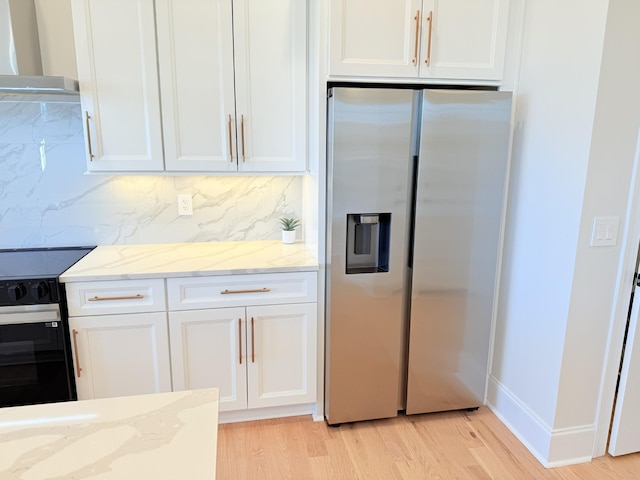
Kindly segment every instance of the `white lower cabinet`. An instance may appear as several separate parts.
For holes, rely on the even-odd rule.
[[[220,412],[274,407],[286,408],[255,412],[264,417],[287,414],[287,406],[316,403],[317,335],[317,272],[289,272],[278,273],[79,282],[66,284],[67,299],[78,399],[89,399],[215,387],[220,388]]]
[[[169,312],[171,344],[171,358],[174,390],[201,388],[216,386],[220,388],[220,412],[252,408],[271,407],[316,402],[316,336],[317,316],[315,303],[296,304],[270,305]]]
[[[245,308],[237,307],[173,312],[169,312],[169,326],[171,338],[171,360],[174,390],[182,390],[204,388],[216,386],[220,389],[219,411],[247,409],[246,332]]]
[[[69,321],[74,359],[77,392],[79,400],[164,392],[171,392],[171,378],[166,313],[162,312],[72,317]]]
[[[247,340],[252,343],[249,347],[247,367],[248,371],[248,408],[267,407],[315,402],[316,398],[316,331],[317,317],[315,304],[291,304],[287,305],[259,306],[247,307]]]

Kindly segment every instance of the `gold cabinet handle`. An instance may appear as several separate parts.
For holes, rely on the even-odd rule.
[[[88,152],[90,160],[91,161],[93,161],[94,155],[92,149],[91,135],[90,128],[90,118],[88,111],[85,111],[85,119],[87,135]]]
[[[232,164],[233,160],[233,150],[232,129],[232,118],[230,114],[228,117],[228,127],[229,147],[229,153],[230,161]]]
[[[224,295],[231,294],[237,294],[258,293],[264,293],[272,291],[270,289],[265,287],[265,288],[258,289],[236,290],[230,290],[226,289],[220,292],[220,294]]]
[[[121,296],[105,297],[101,297],[95,296],[88,299],[88,301],[92,302],[99,301],[107,301],[124,300],[128,300],[143,299],[145,295],[137,294],[136,295],[128,296]]]
[[[74,329],[72,330],[73,342],[74,350],[75,354],[76,372],[77,377],[80,378],[81,376],[82,369],[80,366],[79,360],[78,347],[77,340],[78,330]]]
[[[243,164],[245,161],[245,134],[244,119],[244,115],[241,115],[241,138],[242,158]]]
[[[420,10],[417,10],[414,18],[415,22],[415,35],[414,52],[414,56],[412,61],[413,65],[417,65],[418,59],[419,36],[420,22]]]
[[[238,321],[239,341],[239,363],[242,364],[242,320],[240,317]]]
[[[255,345],[254,336],[255,338],[254,331],[254,317],[251,317],[251,345],[252,351],[251,355],[252,359],[252,363],[255,363]]]
[[[427,20],[429,24],[428,35],[427,52],[427,56],[425,62],[426,66],[430,66],[431,54],[432,37],[433,23],[433,11],[430,11]]]

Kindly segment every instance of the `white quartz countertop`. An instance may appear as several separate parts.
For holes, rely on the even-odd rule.
[[[83,479],[106,480],[174,480],[178,479],[210,480],[215,478],[216,468],[218,410],[219,392],[217,388],[199,390],[17,407],[0,408],[0,480],[79,480]]]
[[[61,282],[67,282],[132,279],[141,278],[161,278],[190,276],[285,272],[318,270],[318,261],[304,243],[286,244],[279,241],[190,243],[99,246],[61,275]]]

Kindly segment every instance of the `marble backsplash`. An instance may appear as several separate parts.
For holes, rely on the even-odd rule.
[[[8,95],[0,97],[0,248],[48,246],[258,240],[280,239],[278,218],[284,215],[300,217],[302,212],[302,176],[180,176],[158,175],[86,175],[80,105],[74,97],[47,97],[18,102]],[[190,193],[193,197],[194,216],[177,216],[177,193]]]

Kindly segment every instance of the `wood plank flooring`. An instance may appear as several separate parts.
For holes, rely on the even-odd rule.
[[[571,480],[640,480],[640,453],[614,458],[607,456],[597,458],[589,463],[551,469],[545,469],[494,415],[488,408],[483,407],[474,412],[455,412],[399,417],[392,419],[346,424],[339,427],[329,427],[323,422],[313,422],[309,416],[220,425],[218,441],[218,480],[251,479],[339,480],[344,479],[390,480],[394,479],[463,480],[526,480],[530,479]]]

